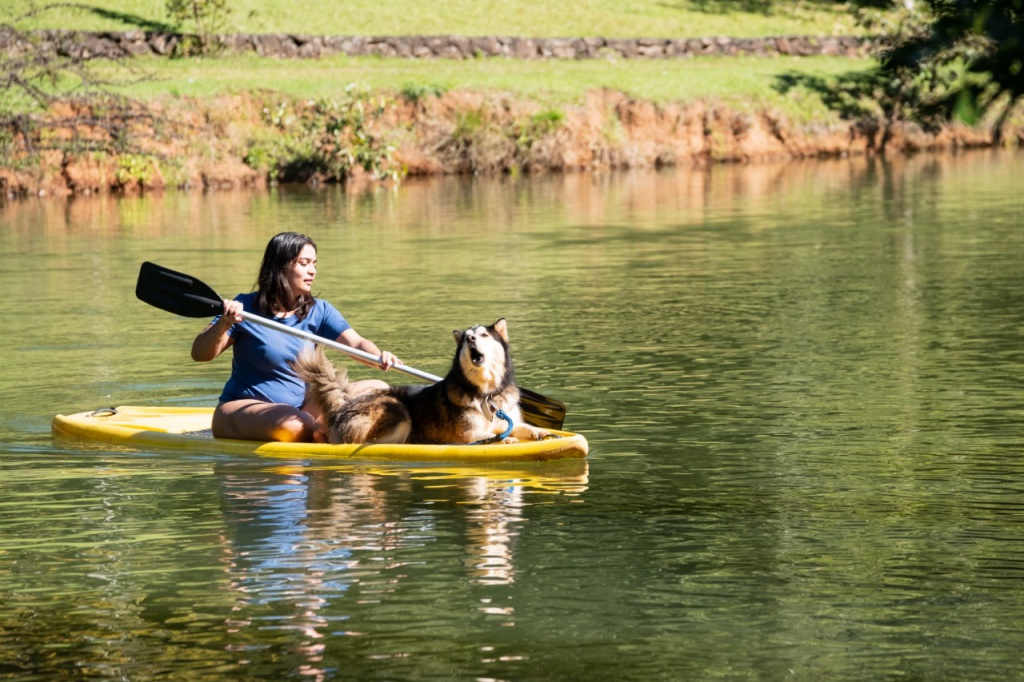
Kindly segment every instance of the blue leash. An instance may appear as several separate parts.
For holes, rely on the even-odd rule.
[[[511,433],[514,427],[513,421],[504,411],[499,409],[496,413],[497,417],[506,421],[507,423],[507,428],[503,433],[495,437],[496,440],[502,440],[508,437]]]
[[[510,435],[514,427],[514,422],[504,411],[499,409],[495,414],[495,416],[506,421],[508,426],[504,432],[491,438],[477,441],[469,444],[473,445],[482,444],[504,440],[506,438]]]

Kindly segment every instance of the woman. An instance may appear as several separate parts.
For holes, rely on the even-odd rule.
[[[290,363],[308,342],[282,332],[244,321],[240,311],[247,311],[378,356],[377,366],[385,371],[401,361],[356,332],[336,309],[325,301],[312,297],[312,286],[317,270],[317,250],[312,238],[286,231],[273,237],[266,248],[260,269],[256,291],[224,301],[224,312],[210,323],[194,340],[191,355],[196,362],[211,361],[229,347],[233,347],[232,373],[224,388],[212,420],[212,432],[217,437],[254,440],[311,441],[317,432],[319,415],[314,400],[307,403],[305,384],[292,370]],[[353,388],[359,393],[388,386],[383,380],[354,381]]]

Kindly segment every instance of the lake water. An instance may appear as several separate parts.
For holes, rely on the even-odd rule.
[[[1024,155],[973,153],[618,175],[431,180],[368,193],[291,188],[259,193],[26,201],[0,205],[0,280],[8,311],[0,351],[0,677],[13,680],[436,679],[587,679],[1003,680],[1024,678],[1024,304]],[[266,239],[284,228],[309,233],[320,245],[318,288],[363,333],[419,369],[443,374],[453,350],[450,330],[507,317],[521,384],[568,404],[567,428],[588,436],[589,459],[505,467],[412,467],[122,449],[53,439],[51,417],[111,405],[214,405],[230,360],[190,362],[190,342],[206,321],[169,316],[134,299],[134,282],[144,259],[193,274],[228,296],[251,288]],[[380,374],[349,362],[358,376]]]

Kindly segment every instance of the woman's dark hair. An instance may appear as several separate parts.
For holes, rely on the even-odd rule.
[[[256,303],[259,311],[270,316],[277,310],[288,310],[293,293],[285,275],[285,270],[296,261],[301,251],[307,245],[311,245],[316,251],[317,247],[312,238],[293,232],[283,232],[274,236],[267,245],[258,274]],[[296,302],[296,314],[299,319],[304,319],[314,304],[314,300],[311,296],[303,294]]]

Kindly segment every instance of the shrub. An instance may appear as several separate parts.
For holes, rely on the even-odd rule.
[[[263,120],[271,132],[268,136],[250,140],[245,158],[247,165],[266,171],[272,180],[282,180],[343,182],[358,168],[376,179],[399,179],[399,172],[392,167],[393,148],[377,137],[371,130],[372,124],[386,112],[389,103],[382,97],[374,97],[368,91],[351,84],[340,100],[322,99],[303,102],[283,101],[263,109]]]

